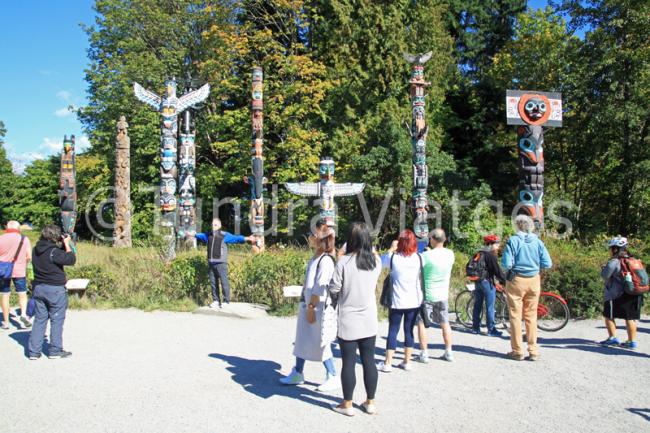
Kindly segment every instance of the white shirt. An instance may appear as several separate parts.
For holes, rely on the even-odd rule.
[[[391,255],[393,258],[392,270],[391,274],[393,285],[393,298],[391,308],[396,309],[409,309],[418,308],[422,302],[423,296],[420,279],[420,256],[416,253],[406,257],[400,254],[385,253],[382,257],[382,265],[385,269],[390,267]]]

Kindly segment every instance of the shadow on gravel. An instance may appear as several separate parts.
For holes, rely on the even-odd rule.
[[[14,332],[9,335],[10,337],[23,347],[25,356],[28,356],[28,344],[30,333],[30,331],[17,331],[19,332]]]
[[[637,326],[637,332],[640,333],[645,333],[650,334],[650,329]],[[624,330],[626,329],[625,325],[617,325],[617,330]],[[600,329],[606,329],[606,327],[604,326],[598,326],[595,328]]]
[[[226,368],[232,375],[232,379],[237,383],[241,385],[244,390],[266,400],[273,396],[281,396],[295,399],[318,406],[329,409],[331,403],[339,403],[340,399],[330,395],[307,389],[302,386],[284,386],[279,384],[277,380],[281,377],[280,370],[281,366],[277,362],[265,360],[254,360],[233,356],[215,353],[211,353],[208,357],[223,361],[229,364]]]
[[[626,410],[632,413],[640,416],[646,420],[646,421],[650,422],[650,409],[632,408],[627,408]]]
[[[594,341],[577,338],[545,338],[539,337],[537,343],[546,347],[556,349],[572,349],[579,350],[606,355],[619,355],[643,358],[650,358],[650,355],[627,349],[609,346],[602,346]]]

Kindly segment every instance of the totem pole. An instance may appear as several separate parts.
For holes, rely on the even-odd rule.
[[[195,237],[196,233],[196,192],[195,167],[196,163],[195,134],[192,130],[191,110],[187,109],[183,114],[182,131],[179,138],[180,148],[180,156],[179,163],[180,167],[179,176],[179,212],[180,216],[179,227],[177,235],[180,241],[190,248],[196,248],[196,241]]]
[[[252,170],[251,175],[244,178],[244,180],[250,187],[250,198],[251,202],[249,223],[251,231],[256,240],[256,244],[252,250],[257,253],[264,251],[265,244],[264,235],[264,217],[265,213],[263,195],[263,186],[266,181],[264,177],[263,156],[263,73],[262,68],[254,67],[252,74],[252,99],[251,108],[252,112],[251,116],[252,124]]]
[[[319,166],[320,178],[320,183],[286,183],[285,186],[293,194],[304,196],[320,196],[320,218],[326,221],[328,226],[336,226],[336,218],[334,198],[344,196],[351,196],[361,193],[365,187],[365,183],[344,183],[338,184],[334,182],[335,165],[332,157],[325,157],[321,159]]]
[[[62,230],[64,234],[70,235],[73,241],[76,241],[76,233],[74,232],[77,214],[76,209],[77,194],[76,185],[75,143],[75,136],[71,135],[70,140],[64,135],[63,148],[61,158],[60,171],[59,194],[60,214]]]
[[[177,202],[176,197],[177,179],[177,147],[178,115],[190,107],[206,99],[209,95],[209,84],[205,85],[180,97],[176,96],[177,84],[173,78],[165,83],[166,91],[162,98],[154,93],[145,89],[137,83],[134,83],[134,93],[139,100],[150,105],[162,114],[161,139],[161,169],[160,200],[159,204],[162,212],[162,217],[160,223],[163,235],[167,242],[165,256],[167,262],[175,257],[175,235]]]
[[[413,156],[412,160],[413,166],[413,179],[412,202],[414,210],[414,232],[418,240],[419,249],[424,249],[428,240],[428,200],[427,196],[428,178],[428,168],[426,164],[426,141],[428,129],[425,119],[425,88],[431,84],[424,79],[424,64],[432,57],[432,51],[424,54],[414,55],[404,54],[406,61],[412,64],[410,80],[410,92],[412,107],[412,120],[409,129],[412,144]]]
[[[117,124],[116,153],[115,192],[116,197],[115,206],[115,222],[113,247],[132,247],[131,233],[130,170],[130,138],[128,135],[128,124],[124,116],[121,116]]]
[[[544,141],[543,126],[562,127],[562,102],[560,93],[552,93],[532,91],[520,91],[508,90],[506,96],[506,113],[508,125],[517,125],[519,161],[519,201],[517,214],[529,215],[534,222],[536,229],[541,230],[544,225],[543,198],[544,190],[544,162],[543,147]]]

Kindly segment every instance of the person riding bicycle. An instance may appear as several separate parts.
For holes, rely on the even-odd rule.
[[[620,346],[631,349],[637,349],[636,334],[637,329],[636,320],[640,319],[643,302],[643,295],[632,295],[625,292],[624,287],[626,283],[621,271],[622,261],[634,257],[628,250],[628,241],[626,237],[618,236],[608,242],[611,258],[602,268],[601,275],[605,282],[604,293],[604,305],[603,314],[608,334],[608,338],[600,343],[606,346]],[[616,318],[625,319],[628,340],[622,343],[616,338]]]
[[[474,334],[480,334],[481,314],[484,301],[486,305],[486,323],[488,336],[502,337],[502,332],[496,329],[495,320],[496,280],[503,286],[505,283],[505,275],[498,262],[497,256],[500,244],[500,238],[496,235],[490,234],[484,237],[484,245],[469,262],[474,265],[476,274],[478,279],[475,284],[474,297],[475,299],[472,320]]]

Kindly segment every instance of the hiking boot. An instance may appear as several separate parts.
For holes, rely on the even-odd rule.
[[[598,343],[604,346],[617,346],[621,344],[619,340],[615,337],[610,337],[605,340],[601,341],[602,342]]]
[[[629,341],[629,340],[620,344],[621,347],[634,350],[635,349],[639,346],[638,345],[636,341]]]
[[[510,352],[505,355],[508,357],[508,358],[513,360],[520,361],[524,360],[524,356],[515,352]]]
[[[284,377],[279,379],[279,382],[284,385],[299,385],[304,383],[304,376],[303,374],[298,372],[293,368],[290,373],[290,374]]]
[[[30,328],[32,325],[29,319],[25,316],[20,316],[20,318],[19,319],[24,328]]]
[[[71,352],[63,350],[59,351],[61,352],[52,353],[48,354],[48,358],[51,359],[68,358],[73,355],[72,354]]]
[[[380,362],[376,364],[377,368],[377,370],[385,373],[389,373],[392,372],[392,365],[388,364],[385,364],[384,362]]]

